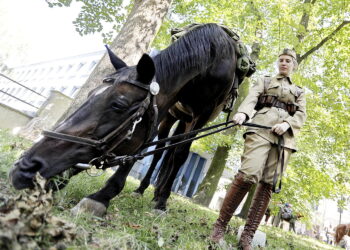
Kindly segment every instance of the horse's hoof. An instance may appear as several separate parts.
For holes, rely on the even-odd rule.
[[[131,196],[135,198],[139,198],[143,196],[144,195],[138,192],[133,192],[132,191]]]
[[[103,217],[106,213],[107,209],[105,205],[97,201],[93,200],[89,198],[83,198],[75,207],[71,209],[71,214],[75,216],[81,213],[89,213],[95,216],[99,217]]]
[[[153,209],[153,213],[159,216],[166,216],[167,215],[167,211],[165,210],[157,209]]]

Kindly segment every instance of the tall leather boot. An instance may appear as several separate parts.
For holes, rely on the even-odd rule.
[[[254,182],[248,180],[247,176],[243,172],[238,172],[234,179],[230,188],[227,192],[220,211],[219,217],[215,223],[213,231],[210,237],[211,241],[218,243],[224,236],[228,222],[229,222],[233,214],[246,194],[250,189]]]
[[[255,233],[265,213],[271,198],[272,189],[272,185],[262,182],[260,182],[256,190],[253,200],[252,204],[249,210],[245,226],[240,239],[239,244],[240,248],[244,250],[253,250],[251,243]]]

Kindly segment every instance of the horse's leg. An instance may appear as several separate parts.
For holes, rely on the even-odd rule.
[[[189,154],[191,143],[188,143],[177,147],[173,153],[171,158],[171,162],[169,162],[169,166],[171,163],[171,170],[169,174],[168,172],[167,178],[163,181],[162,186],[159,187],[159,193],[156,205],[155,204],[155,209],[166,211],[166,203],[171,193],[171,188],[179,170],[186,160]],[[187,123],[186,125],[185,132],[189,132],[189,131],[198,129],[204,126],[208,120],[208,116],[203,116],[193,123]],[[195,137],[195,134],[190,137]]]
[[[280,228],[283,229],[283,219],[281,217],[280,224]]]
[[[167,173],[167,178],[165,179],[160,187],[158,187],[158,193],[157,202],[155,206],[155,209],[157,209],[165,211],[166,209],[166,203],[171,193],[171,188],[179,170],[182,165],[186,160],[189,154],[190,143],[180,149],[178,148],[171,154],[170,161],[171,170],[170,173]]]
[[[290,224],[292,228],[292,229],[294,232],[295,233],[296,233],[295,226],[295,222],[294,221]]]
[[[105,185],[102,189],[95,193],[88,196],[80,201],[71,211],[73,214],[77,214],[82,211],[83,212],[87,212],[91,213],[96,216],[100,217],[104,215],[109,205],[110,200],[120,193],[124,186],[128,175],[134,163],[133,161],[129,163],[119,167],[115,173],[110,177]]]
[[[163,152],[159,152],[159,153],[154,154],[154,156],[151,164],[147,172],[147,173],[141,182],[139,187],[133,192],[138,194],[142,195],[146,189],[147,189],[150,184],[150,181],[155,168],[156,168],[158,162],[162,156]],[[158,136],[158,140],[162,139],[168,136],[171,128],[176,121],[177,119],[173,117],[170,113],[168,113],[165,119],[160,123]],[[165,146],[165,142],[157,145],[156,149],[160,148]]]
[[[157,202],[159,197],[161,186],[165,183],[167,178],[168,178],[170,171],[171,173],[172,163],[171,165],[173,155],[176,149],[177,148],[170,148],[165,154],[163,160],[161,164],[160,169],[156,183],[155,188],[156,186],[154,193],[153,201]],[[184,122],[180,121],[175,130],[174,135],[176,135],[180,134],[184,132],[186,126]],[[175,143],[179,141],[178,140],[176,140],[171,143]]]

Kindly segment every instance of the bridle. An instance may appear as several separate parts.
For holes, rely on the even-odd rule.
[[[112,153],[123,141],[131,139],[137,125],[137,124],[141,122],[145,113],[149,108],[151,101],[152,103],[152,116],[150,120],[152,120],[151,128],[148,131],[145,143],[146,142],[150,141],[155,133],[157,128],[158,112],[158,108],[156,102],[156,96],[159,92],[159,84],[153,79],[149,85],[136,80],[128,80],[122,81],[138,87],[147,91],[147,96],[139,105],[136,111],[120,125],[105,136],[98,140],[71,135],[53,131],[44,130],[42,134],[47,137],[61,140],[78,144],[90,146],[95,148],[103,154],[99,157],[95,158],[88,163],[102,168],[104,164],[108,164],[108,160],[117,157]],[[128,128],[129,128],[126,134],[120,139],[113,144],[109,144],[118,137],[121,132]],[[118,84],[116,78],[108,77],[102,81],[113,81],[113,84]]]

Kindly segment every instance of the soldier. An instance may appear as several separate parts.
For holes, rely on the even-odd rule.
[[[239,243],[240,247],[245,250],[252,249],[251,242],[270,201],[272,191],[279,192],[276,188],[278,176],[282,177],[283,172],[291,154],[296,151],[295,136],[298,132],[304,123],[306,118],[306,104],[304,91],[293,83],[290,77],[291,73],[297,69],[296,53],[290,49],[284,49],[278,58],[278,67],[279,73],[273,77],[264,77],[259,79],[250,90],[248,95],[242,103],[239,108],[233,119],[236,124],[241,124],[251,118],[253,123],[272,127],[272,130],[249,127],[244,135],[245,141],[244,148],[244,152],[241,159],[241,167],[234,179],[230,188],[227,193],[221,209],[219,217],[215,223],[211,237],[211,241],[218,242],[223,239],[226,227],[236,209],[246,194],[254,183],[259,183],[256,190]],[[279,190],[281,187],[281,179],[279,184]],[[252,116],[255,108],[256,113]]]

